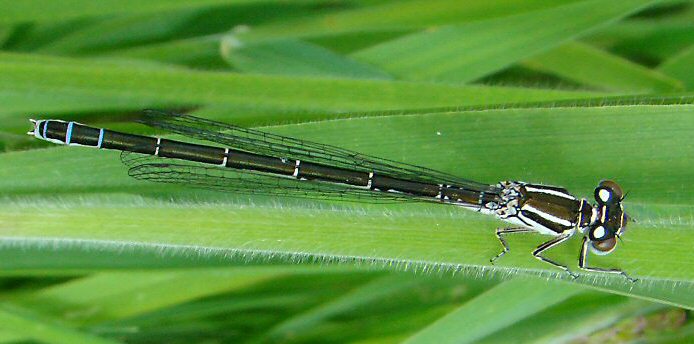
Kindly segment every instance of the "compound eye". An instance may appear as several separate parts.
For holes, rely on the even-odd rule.
[[[613,251],[616,246],[617,243],[617,239],[615,237],[611,237],[604,240],[596,241],[591,241],[591,245],[593,249],[593,251],[597,254],[607,254]]]
[[[602,180],[598,186],[595,190],[595,198],[598,203],[603,204],[610,202],[616,201],[620,201],[623,197],[623,191],[621,187],[615,182],[610,180]]]

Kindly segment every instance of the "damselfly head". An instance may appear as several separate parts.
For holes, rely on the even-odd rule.
[[[598,215],[595,220],[588,228],[588,236],[591,242],[591,248],[594,253],[599,254],[607,254],[613,251],[617,245],[617,240],[626,228],[629,217],[623,210],[622,200],[624,199],[624,193],[622,189],[616,182],[609,180],[604,180],[599,183],[595,190],[595,197],[597,204],[596,208]]]

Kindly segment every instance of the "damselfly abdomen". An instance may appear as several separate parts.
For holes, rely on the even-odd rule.
[[[253,193],[284,196],[376,202],[402,202],[409,201],[432,202],[460,206],[496,216],[517,227],[496,229],[496,234],[503,247],[503,251],[491,259],[492,263],[510,250],[505,238],[505,234],[533,232],[554,236],[531,253],[538,259],[564,270],[574,278],[578,276],[565,265],[544,257],[543,252],[566,241],[578,231],[584,235],[578,263],[579,268],[589,271],[620,274],[633,281],[627,274],[620,270],[586,266],[588,250],[598,254],[607,254],[613,251],[628,219],[622,204],[624,193],[617,183],[607,180],[600,182],[595,191],[596,205],[575,197],[564,188],[514,181],[504,181],[491,185],[459,178],[452,175],[408,164],[366,155],[336,147],[239,127],[186,115],[148,110],[140,122],[150,126],[197,139],[212,142],[219,146],[196,144],[160,138],[130,134],[58,120],[32,120],[35,128],[28,133],[36,138],[59,144],[84,146],[122,151],[121,159],[129,168],[129,175],[138,179],[168,183],[175,183],[241,193]]]

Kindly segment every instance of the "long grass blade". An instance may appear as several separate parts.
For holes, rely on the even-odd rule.
[[[545,238],[534,235],[509,239],[513,250],[492,269],[488,259],[498,253],[499,243],[491,232],[502,223],[482,215],[452,207],[429,205],[396,205],[328,204],[319,202],[240,196],[138,183],[128,178],[115,153],[75,148],[64,148],[5,154],[2,161],[0,185],[4,197],[0,215],[1,236],[14,239],[82,240],[155,244],[175,252],[190,247],[204,252],[205,248],[224,250],[241,261],[265,256],[289,260],[358,261],[403,268],[460,270],[476,276],[490,269],[510,274],[541,272],[549,277],[560,273],[534,260],[528,253]],[[587,276],[579,282],[621,293],[689,306],[694,305],[688,290],[693,275],[690,251],[691,195],[679,179],[691,172],[692,105],[632,106],[498,110],[378,117],[351,119],[273,128],[274,132],[331,144],[347,133],[354,139],[339,143],[346,148],[426,166],[491,183],[497,180],[516,179],[565,186],[579,196],[590,196],[594,186],[601,178],[616,178],[630,193],[626,206],[629,214],[640,221],[630,226],[619,249],[609,256],[589,258],[592,265],[620,267],[642,279],[641,290],[616,277]],[[577,239],[551,251],[552,258],[574,266],[580,244]],[[519,127],[522,134],[534,138],[531,144],[516,144]],[[613,138],[608,148],[598,144],[606,135]],[[489,144],[489,128],[494,128],[494,145]],[[543,158],[549,151],[555,158],[550,162]],[[183,208],[187,212],[185,217],[178,216]],[[185,229],[198,228],[194,233]]]
[[[363,64],[319,46],[298,40],[288,39],[258,43],[245,44],[232,36],[227,36],[222,40],[221,53],[225,61],[238,70],[250,73],[288,75],[320,76],[369,79],[390,79],[389,75],[371,66]]]
[[[410,337],[405,342],[410,344],[429,343],[472,343],[492,333],[539,312],[581,292],[581,288],[560,285],[543,281],[531,281],[519,279],[504,282],[464,304],[459,308]]]
[[[627,92],[670,92],[683,89],[682,82],[657,71],[653,70],[584,43],[576,42],[570,42],[550,51],[533,57],[523,62],[522,65],[540,71],[550,73],[571,81],[608,91]]]
[[[664,73],[680,80],[685,84],[687,89],[690,90],[694,89],[694,71],[692,67],[694,64],[694,44],[692,46],[673,57],[667,60],[657,68]]]
[[[263,2],[268,0],[202,0],[193,2],[181,0],[155,0],[146,2],[131,0],[107,0],[95,2],[86,0],[70,0],[58,2],[47,0],[30,0],[22,1],[0,0],[0,6],[3,10],[0,14],[0,23],[17,23],[31,21],[57,21],[89,16],[100,16],[124,13],[148,13],[194,7],[205,7],[223,4],[243,4]]]
[[[596,95],[590,93],[479,86],[458,86],[445,84],[366,80],[274,76],[181,70],[154,68],[148,69],[91,62],[65,58],[49,58],[25,61],[22,55],[0,54],[0,69],[4,70],[0,83],[0,93],[18,94],[13,103],[5,104],[14,111],[39,112],[51,109],[36,104],[50,105],[43,99],[47,97],[90,100],[95,98],[112,102],[128,102],[141,105],[145,103],[175,106],[191,106],[209,104],[247,105],[265,107],[331,111],[395,109],[567,99],[573,99]]]
[[[588,0],[554,8],[530,12],[511,17],[493,19],[452,26],[447,26],[434,30],[417,33],[372,47],[353,54],[357,60],[370,63],[402,78],[418,80],[441,80],[463,82],[469,82],[502,69],[514,63],[579,37],[626,16],[654,2],[647,0],[632,0],[606,3],[599,0]]]
[[[68,344],[76,343],[95,344],[114,344],[119,342],[110,340],[76,330],[40,314],[35,311],[4,302],[0,306],[0,329],[7,331],[11,334],[7,339],[16,340],[32,340],[49,343]]]

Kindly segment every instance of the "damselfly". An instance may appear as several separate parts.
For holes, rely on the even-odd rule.
[[[622,205],[624,194],[620,186],[612,181],[604,180],[594,189],[595,205],[575,197],[564,188],[516,181],[504,181],[491,185],[458,178],[452,175],[408,164],[366,155],[333,146],[305,141],[185,115],[150,110],[145,112],[140,123],[200,140],[212,142],[219,146],[204,145],[119,132],[58,120],[31,120],[35,128],[27,134],[53,143],[123,151],[120,158],[129,168],[128,175],[141,180],[190,185],[240,193],[255,193],[284,196],[376,202],[401,202],[410,201],[431,202],[454,205],[494,215],[516,227],[496,229],[496,235],[504,250],[491,259],[492,264],[509,250],[505,234],[534,232],[554,237],[540,245],[531,253],[534,257],[563,270],[575,278],[579,276],[565,265],[545,257],[544,252],[566,241],[579,231],[583,239],[578,261],[579,268],[587,271],[620,274],[632,281],[636,281],[620,270],[587,266],[588,250],[600,255],[612,252],[628,221]]]

